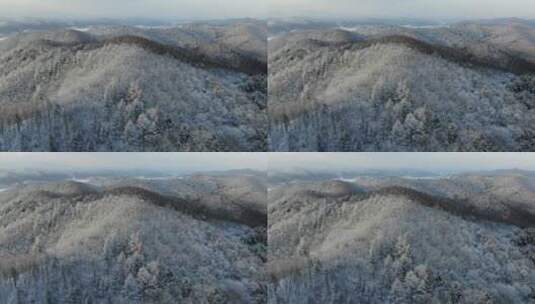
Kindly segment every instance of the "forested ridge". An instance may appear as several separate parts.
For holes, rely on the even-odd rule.
[[[280,151],[528,151],[533,144],[532,114],[535,98],[531,89],[535,72],[535,64],[530,57],[501,45],[482,43],[477,36],[472,37],[468,29],[460,28],[451,31],[413,30],[395,27],[367,26],[344,35],[342,30],[296,31],[275,37],[270,41],[269,78],[270,149]]]
[[[207,176],[165,180],[143,180],[99,177],[101,185],[68,181],[38,182],[27,185],[14,185],[0,195],[0,303],[177,303],[266,303],[266,294],[263,264],[266,260],[267,236],[266,227],[267,217],[261,206],[265,206],[265,193],[256,193],[257,179],[237,176],[219,177]],[[172,184],[182,189],[181,196],[172,195],[165,189]],[[250,194],[241,196],[244,201],[238,206],[231,200],[242,191]],[[211,190],[215,183],[220,189],[219,200],[213,198]],[[235,180],[246,179],[238,190],[233,187]]]
[[[24,33],[11,37],[0,44],[2,51],[0,58],[0,101],[3,109],[0,119],[0,149],[6,151],[220,151],[239,150],[250,151],[265,150],[266,140],[267,64],[253,50],[258,44],[233,47],[230,43],[200,40],[190,44],[172,40],[188,37],[179,30],[125,30],[119,27],[103,34],[97,34],[68,30],[39,33]],[[263,35],[254,31],[262,24],[252,24],[237,35]],[[201,32],[207,30],[200,25],[189,30]],[[229,26],[228,32],[234,31],[234,26]],[[226,31],[224,26],[216,30]],[[214,51],[207,46],[213,44]]]
[[[237,63],[229,62],[222,60],[217,61],[201,52],[172,45],[167,45],[140,36],[130,35],[124,35],[101,39],[90,38],[85,41],[79,42],[61,42],[43,39],[39,42],[49,47],[68,48],[75,52],[79,50],[94,50],[109,45],[128,45],[137,46],[158,55],[168,56],[200,68],[216,68],[233,70],[253,75],[258,74],[267,74],[267,65],[254,58],[250,58],[237,52],[236,55],[241,57]],[[31,53],[28,59],[35,59],[37,54]]]
[[[502,70],[508,72],[521,75],[524,74],[535,73],[535,63],[506,52],[501,55],[505,58],[486,58],[473,53],[468,48],[458,48],[449,46],[435,45],[415,38],[410,36],[399,35],[385,36],[377,38],[363,39],[359,39],[349,42],[343,41],[335,42],[316,40],[310,40],[306,42],[321,47],[325,47],[344,50],[361,49],[370,47],[377,44],[402,44],[425,54],[438,56],[449,61],[470,67],[477,67]]]
[[[475,173],[440,179],[407,179],[399,177],[357,177],[354,182],[333,181],[299,182],[277,186],[270,191],[269,220],[269,303],[529,303],[535,299],[535,291],[532,287],[535,277],[535,231],[533,225],[533,179],[522,173],[505,173],[501,175],[479,175]]]

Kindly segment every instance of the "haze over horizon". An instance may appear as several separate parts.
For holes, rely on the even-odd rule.
[[[431,2],[424,0],[407,0],[403,1],[389,0],[269,0],[269,17],[280,17],[284,18],[291,17],[334,18],[406,18],[448,20],[490,19],[499,18],[510,18],[514,17],[526,19],[535,19],[535,1],[523,0],[511,0],[505,6],[503,1],[495,0],[440,0]]]
[[[176,20],[198,20],[244,18],[261,18],[266,16],[267,8],[265,0],[257,1],[252,5],[248,0],[198,0],[194,2],[186,0],[118,0],[111,1],[97,0],[90,1],[84,0],[49,0],[45,1],[33,0],[0,0],[0,18],[38,18],[45,19],[66,18],[70,19],[81,18],[85,19],[102,18],[134,18]]]
[[[488,171],[510,169],[535,170],[535,153],[411,153],[407,152],[385,153],[279,153],[270,155],[268,164],[269,170],[291,171],[293,169],[326,170],[392,170],[412,169],[433,172],[440,171],[455,172],[478,171]]]
[[[121,171],[128,170],[160,170],[167,173],[174,172],[224,171],[229,170],[251,169],[264,171],[267,167],[267,159],[264,153],[5,153],[0,156],[0,173],[3,169],[8,170],[32,169],[37,171],[42,170],[60,171],[67,170],[117,170]]]

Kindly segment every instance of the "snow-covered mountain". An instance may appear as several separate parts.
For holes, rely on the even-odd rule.
[[[534,48],[535,27],[529,22],[510,21],[488,25],[481,23],[456,23],[441,27],[412,27],[392,25],[356,25],[349,30],[330,26],[322,29],[290,31],[269,40],[269,74],[270,150],[275,151],[531,151],[533,147],[535,96],[533,88],[535,71]]]
[[[264,22],[252,20],[242,20],[228,23],[193,23],[169,27],[93,26],[83,31],[65,28],[46,31],[28,31],[11,36],[0,42],[0,104],[2,108],[0,119],[0,150],[9,151],[260,151],[266,149],[267,118],[266,109],[267,72],[266,53],[266,27]]]
[[[218,176],[195,175],[191,177],[150,181],[128,177],[122,178],[93,177],[91,184],[69,181],[47,182],[13,187],[0,193],[0,303],[266,303],[266,279],[264,275],[264,263],[266,259],[267,225],[265,178],[238,175]]]
[[[532,174],[502,173],[475,173],[455,175],[446,179],[420,180],[390,177],[361,177],[350,183],[342,181],[303,182],[272,188],[269,194],[269,268],[271,282],[269,286],[269,303],[532,303],[535,298],[535,205],[534,179]]]

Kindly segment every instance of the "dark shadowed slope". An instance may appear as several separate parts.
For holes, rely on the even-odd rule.
[[[118,36],[100,40],[88,34],[82,33],[78,34],[71,42],[67,39],[60,42],[51,40],[42,40],[43,43],[51,47],[56,47],[71,48],[73,52],[80,50],[97,49],[109,45],[128,45],[140,47],[147,51],[157,55],[168,56],[196,67],[210,69],[210,68],[232,70],[238,72],[254,75],[267,73],[267,67],[265,63],[245,56],[239,57],[234,63],[227,60],[218,60],[210,57],[197,50],[182,48],[178,46],[164,44],[143,37],[131,35],[132,36]],[[77,31],[68,31],[70,33]]]
[[[477,67],[493,69],[497,69],[517,74],[526,74],[535,73],[535,64],[520,57],[505,53],[503,54],[503,58],[485,58],[481,57],[467,49],[458,48],[439,45],[435,45],[407,36],[387,36],[356,44],[357,47],[367,47],[379,43],[396,43],[405,45],[425,54],[438,56],[445,59],[467,67]]]
[[[267,214],[255,209],[251,206],[244,205],[238,206],[229,202],[227,207],[221,206],[211,206],[200,199],[189,201],[178,197],[166,196],[142,188],[132,187],[121,187],[119,188],[113,188],[102,193],[101,195],[121,195],[132,196],[140,198],[147,202],[155,205],[161,207],[173,209],[184,214],[205,220],[219,220],[230,221],[245,224],[254,227],[267,225]]]
[[[456,200],[448,198],[435,196],[408,188],[392,186],[394,187],[387,187],[371,193],[368,195],[384,195],[405,196],[415,203],[421,204],[427,207],[435,208],[441,210],[469,219],[506,223],[525,228],[535,227],[535,215],[528,210],[523,209],[517,206],[516,202],[504,203],[508,208],[505,210],[488,210],[479,207],[468,200]]]

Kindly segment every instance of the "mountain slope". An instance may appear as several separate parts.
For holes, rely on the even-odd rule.
[[[461,201],[466,205],[479,211],[493,213],[501,217],[512,216],[517,213],[529,217],[535,215],[535,205],[533,201],[535,197],[534,185],[535,180],[530,172],[514,170],[510,171],[504,171],[483,173],[479,172],[453,175],[446,178],[424,179],[409,179],[396,177],[384,178],[374,178],[358,177],[355,181],[361,186],[369,190],[377,190],[386,187],[398,187],[407,188],[428,194],[454,200]]]
[[[309,40],[310,33],[303,33],[304,38],[285,43],[282,36],[275,38],[269,43],[280,44],[269,58],[269,75],[270,149],[274,151],[525,151],[534,145],[531,139],[535,96],[531,88],[535,66],[525,59],[505,52],[484,56],[478,52],[439,44],[431,44],[425,40],[410,36],[369,36],[357,31],[362,38],[334,43],[321,40]]]
[[[245,225],[239,217],[227,218],[210,210],[210,206],[200,207],[193,201],[187,201],[135,187],[104,188],[72,182],[36,185],[6,190],[0,197],[0,303],[34,302],[39,303],[78,303],[82,302],[115,303],[211,303],[227,302],[240,303],[266,303],[263,270],[265,239],[265,227]]]
[[[533,229],[504,223],[461,210],[457,211],[443,207],[444,200],[402,188],[393,188],[333,198],[328,196],[319,197],[307,195],[300,191],[282,188],[269,205],[269,249],[270,269],[272,282],[269,288],[269,303],[489,303],[529,303],[535,299],[535,291],[531,287],[535,279],[535,260],[532,252],[535,247]]]
[[[267,121],[266,110],[266,63],[261,58],[227,46],[220,54],[153,38],[149,30],[142,35],[103,35],[68,30],[43,33],[24,33],[1,42],[0,68],[0,103],[3,109],[0,119],[0,150],[9,151],[250,151],[265,150]]]

